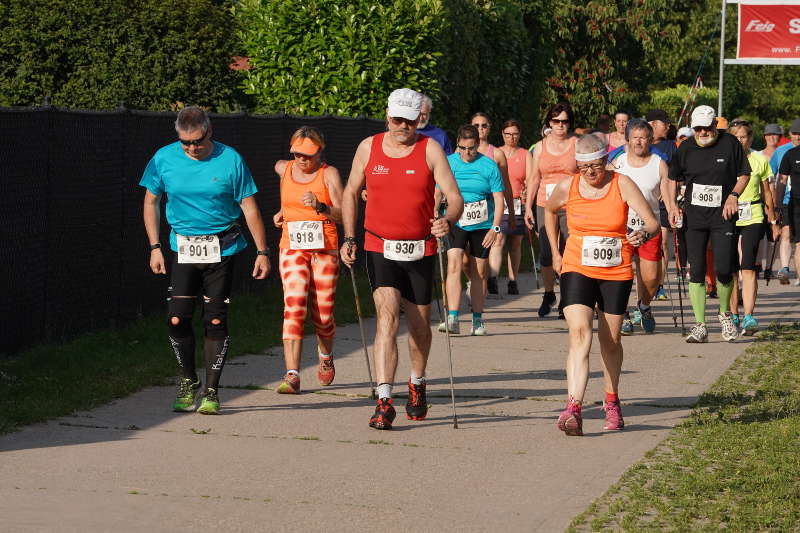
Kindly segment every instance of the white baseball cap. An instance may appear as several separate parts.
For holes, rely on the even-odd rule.
[[[716,118],[715,110],[711,107],[706,105],[701,105],[694,109],[691,115],[691,128],[700,127],[707,127],[711,126]]]
[[[423,99],[422,93],[406,88],[402,88],[393,91],[388,98],[388,107],[387,112],[390,117],[400,117],[409,120],[416,120],[420,115]]]

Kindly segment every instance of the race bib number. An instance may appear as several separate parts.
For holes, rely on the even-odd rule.
[[[722,185],[708,185],[694,184],[692,191],[691,204],[693,205],[705,207],[720,207],[722,202]]]
[[[514,213],[517,217],[522,215],[522,206],[521,199],[519,198],[515,198],[513,199],[514,207]],[[506,204],[504,208],[504,214],[507,215],[509,214],[508,205]]]
[[[752,220],[752,206],[751,202],[738,202],[738,221],[748,221]]]
[[[488,221],[488,203],[485,199],[480,201],[467,203],[465,204],[459,223],[462,227],[476,224]]]
[[[584,236],[582,240],[582,266],[605,267],[619,266],[622,262],[622,242],[621,238],[605,237]]]
[[[324,246],[323,221],[294,221],[288,223],[288,228],[290,245],[290,249],[295,250],[322,249]]]
[[[178,263],[182,264],[191,263],[217,263],[221,261],[221,253],[218,235],[186,236],[176,234],[178,249]]]
[[[545,199],[548,200],[552,194],[557,184],[552,183],[554,184],[546,184],[545,187]]]
[[[384,258],[397,261],[415,261],[423,258],[425,251],[425,240],[412,241],[398,240],[384,240]]]
[[[627,227],[634,231],[638,231],[643,229],[645,225],[644,221],[633,209],[629,209],[628,214]]]

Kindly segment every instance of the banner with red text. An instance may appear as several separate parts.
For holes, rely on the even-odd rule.
[[[800,0],[739,0],[739,36],[737,54],[737,59],[800,59]]]

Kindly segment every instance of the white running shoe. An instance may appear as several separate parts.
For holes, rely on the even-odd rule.
[[[449,316],[447,321],[449,328],[446,326],[445,322],[440,323],[438,327],[438,331],[444,333],[449,329],[450,334],[460,334],[460,324],[457,317]]]
[[[688,343],[703,343],[707,342],[708,336],[707,326],[703,323],[696,323],[692,328],[689,335],[687,336],[686,341]]]
[[[732,312],[728,311],[723,314],[718,314],[718,319],[720,323],[722,331],[721,334],[724,341],[733,342],[738,338],[738,332],[736,327],[733,322]]]
[[[472,324],[471,335],[476,336],[483,336],[487,335],[486,327],[482,318],[477,320],[473,320]]]

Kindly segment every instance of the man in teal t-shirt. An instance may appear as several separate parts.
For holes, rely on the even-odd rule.
[[[232,282],[234,256],[248,245],[237,221],[242,214],[258,248],[252,276],[257,279],[265,279],[270,269],[264,226],[254,195],[257,191],[252,175],[241,156],[232,148],[212,140],[212,128],[206,112],[197,107],[187,107],[180,112],[175,123],[178,141],[159,149],[147,165],[139,185],[146,188],[143,212],[144,223],[150,246],[150,267],[154,274],[166,274],[166,265],[159,237],[161,195],[167,193],[166,218],[171,227],[170,248],[173,252],[168,302],[168,320],[169,340],[182,371],[177,396],[173,406],[174,411],[192,411],[201,385],[195,369],[195,338],[192,326],[192,317],[197,295],[202,293],[205,335],[204,348],[206,371],[206,388],[198,413],[217,414],[219,410],[218,385],[230,342],[227,325],[227,315]]]
[[[461,267],[465,253],[469,252],[474,259],[474,265],[469,269],[470,287],[470,298],[473,314],[471,335],[487,335],[486,328],[482,316],[488,272],[488,257],[490,249],[500,231],[504,202],[504,186],[498,166],[493,159],[478,153],[479,135],[474,125],[466,125],[459,128],[456,152],[447,158],[464,201],[464,209],[458,223],[452,227],[449,235],[450,247],[448,251],[447,298],[449,313],[446,323],[440,324],[439,331],[459,332],[458,314],[461,294]]]

